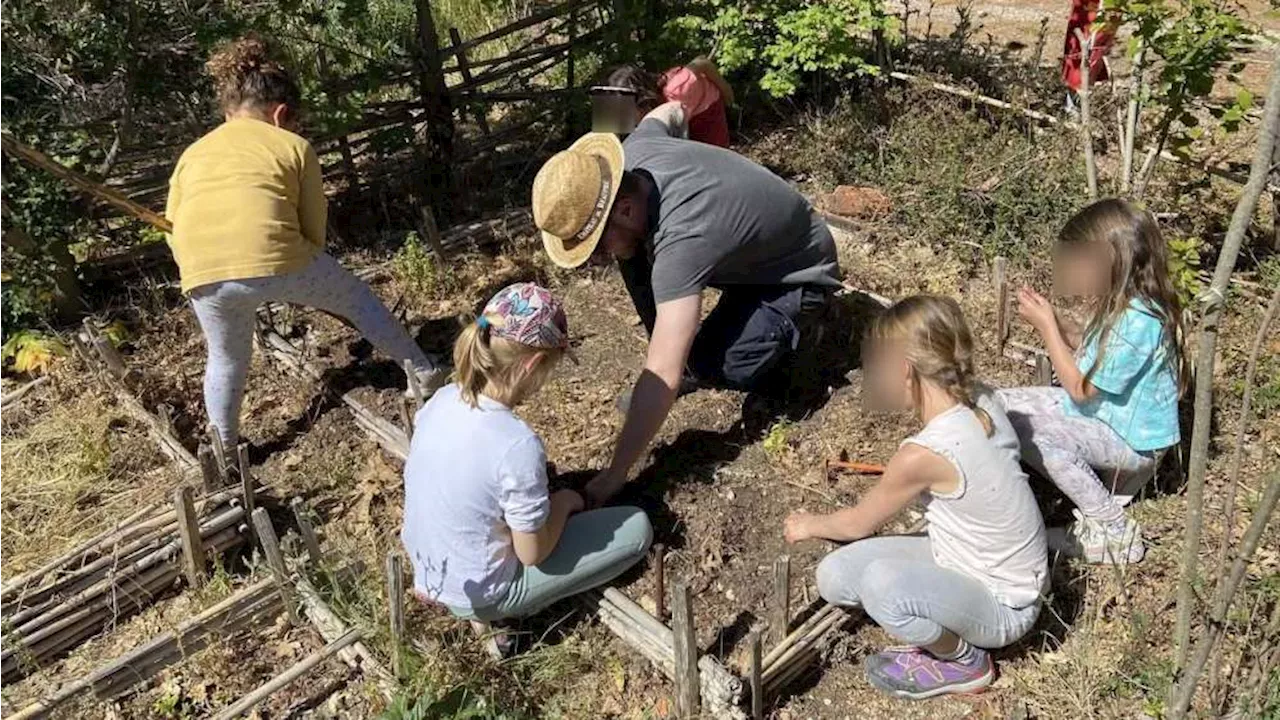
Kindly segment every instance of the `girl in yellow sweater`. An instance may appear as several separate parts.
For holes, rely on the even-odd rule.
[[[171,176],[166,215],[174,227],[169,242],[180,270],[182,290],[188,294],[207,341],[208,359],[204,381],[205,405],[226,446],[237,443],[239,415],[251,352],[256,308],[269,300],[315,307],[346,319],[383,352],[400,362],[411,360],[425,386],[434,390],[447,379],[446,371],[424,353],[368,286],[324,252],[327,216],[320,161],[311,145],[297,134],[300,90],[288,72],[270,57],[265,41],[251,35],[222,48],[207,62],[226,121],[186,149]]]

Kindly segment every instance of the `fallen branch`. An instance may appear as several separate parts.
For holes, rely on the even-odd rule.
[[[20,400],[32,390],[45,384],[49,381],[49,376],[41,376],[4,395],[0,400],[0,409],[2,409],[19,400]]]
[[[274,693],[308,673],[315,667],[338,652],[361,639],[362,633],[357,629],[353,629],[329,643],[319,651],[308,656],[233,704],[215,716],[216,720],[227,720],[241,716]]]

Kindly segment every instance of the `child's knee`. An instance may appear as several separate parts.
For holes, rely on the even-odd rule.
[[[856,579],[849,570],[848,565],[838,556],[839,550],[824,557],[817,567],[815,577],[820,596],[830,604],[845,605],[859,602],[860,598],[854,586]]]
[[[644,557],[652,543],[653,537],[653,529],[647,514],[641,509],[637,507],[626,507],[630,514],[623,522],[619,531],[619,537],[624,539],[626,546],[636,559]]]

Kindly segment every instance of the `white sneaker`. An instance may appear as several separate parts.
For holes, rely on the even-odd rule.
[[[451,375],[450,369],[442,365],[437,365],[429,370],[419,370],[415,371],[418,383],[422,390],[424,399],[428,399],[438,390],[449,383]],[[415,399],[412,390],[407,388],[404,392],[404,396],[408,399]]]
[[[1088,563],[1103,564],[1128,564],[1140,562],[1146,553],[1139,524],[1126,516],[1124,531],[1118,534],[1096,521],[1084,517],[1079,510],[1072,510],[1077,521],[1064,528],[1049,528],[1047,532],[1048,545],[1051,550],[1062,553],[1070,557],[1083,557]]]

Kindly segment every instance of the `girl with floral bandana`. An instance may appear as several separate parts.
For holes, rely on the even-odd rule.
[[[461,333],[454,347],[454,383],[439,390],[417,414],[411,449],[405,468],[405,507],[402,540],[413,565],[415,593],[424,600],[445,605],[456,616],[470,620],[480,632],[488,621],[531,615],[559,600],[608,582],[643,558],[653,535],[646,513],[636,507],[610,507],[584,512],[584,498],[571,488],[549,493],[545,449],[537,434],[514,411],[537,392],[569,349],[566,317],[560,303],[549,291],[532,283],[518,283],[503,289],[489,301],[481,315]],[[499,633],[488,649],[503,655],[511,648]]]

